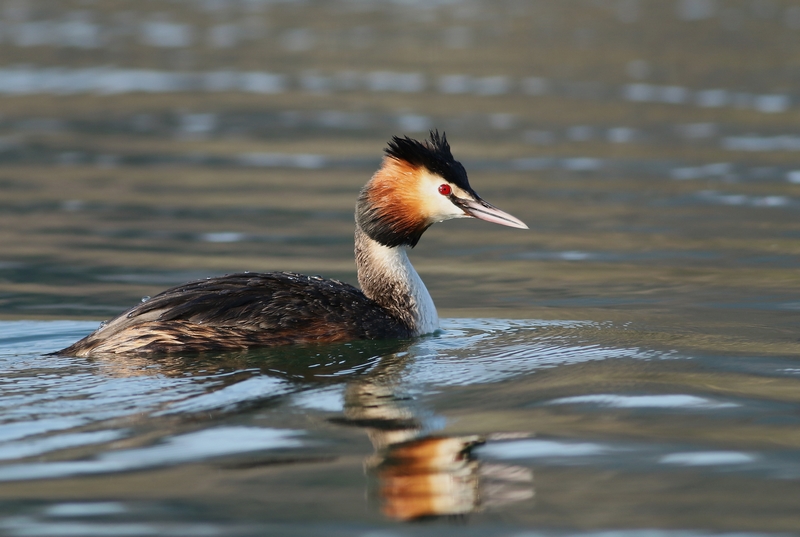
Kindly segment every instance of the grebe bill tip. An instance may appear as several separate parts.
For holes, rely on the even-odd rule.
[[[525,223],[512,215],[495,207],[482,199],[478,197],[475,199],[466,199],[456,198],[452,201],[465,212],[467,216],[472,217],[489,222],[520,229],[529,229]]]

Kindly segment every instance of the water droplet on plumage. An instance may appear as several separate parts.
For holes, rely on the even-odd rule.
[[[143,296],[141,300],[142,303],[147,302],[152,297],[148,296]]]

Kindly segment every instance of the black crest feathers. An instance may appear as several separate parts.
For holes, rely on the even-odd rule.
[[[399,160],[405,161],[415,166],[421,166],[436,174],[467,191],[471,191],[468,180],[466,171],[460,162],[456,161],[453,157],[445,133],[439,134],[438,130],[431,130],[429,139],[422,142],[410,138],[394,136],[385,150],[386,156]]]
[[[396,203],[387,203],[385,198],[378,204],[370,195],[374,182],[374,178],[362,190],[356,206],[356,219],[359,226],[370,238],[388,247],[406,246],[414,248],[424,231],[433,223],[424,219],[414,218],[413,214],[407,212],[408,208]],[[433,129],[430,133],[430,139],[422,142],[406,137],[393,137],[385,150],[386,158],[409,164],[416,168],[423,168],[471,194],[475,195],[469,185],[466,171],[462,165],[453,158],[445,134]],[[392,176],[381,178],[391,181]],[[409,187],[402,184],[400,188]]]

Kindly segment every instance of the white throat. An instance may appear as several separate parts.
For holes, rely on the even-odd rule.
[[[357,227],[355,239],[355,249],[359,283],[367,296],[389,310],[409,326],[416,335],[430,334],[439,328],[437,311],[430,294],[408,258],[405,247],[387,247],[373,240]]]

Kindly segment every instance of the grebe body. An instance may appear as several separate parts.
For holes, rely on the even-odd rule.
[[[483,201],[470,187],[464,167],[453,158],[445,136],[433,131],[425,143],[407,138],[393,137],[381,166],[360,193],[356,208],[355,255],[361,290],[339,281],[285,272],[234,274],[187,283],[167,290],[135,306],[106,323],[85,338],[62,350],[57,354],[80,356],[113,353],[145,353],[192,352],[307,343],[338,342],[359,339],[409,338],[434,332],[438,327],[438,318],[432,298],[407,257],[406,249],[414,247],[426,229],[434,223],[454,218],[472,217],[512,227],[527,228],[521,221]]]

